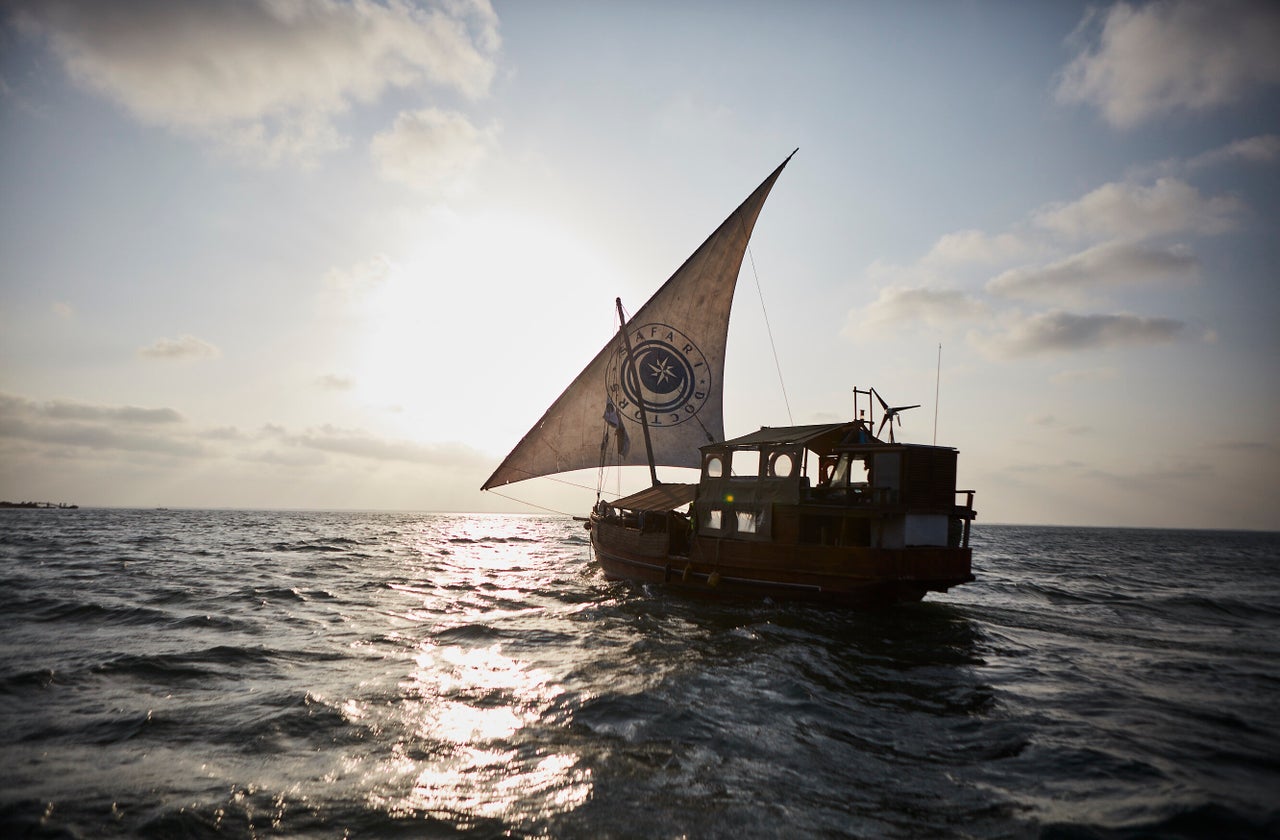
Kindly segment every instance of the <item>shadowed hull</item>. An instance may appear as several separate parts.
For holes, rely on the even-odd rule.
[[[718,539],[693,536],[688,540],[687,553],[673,553],[668,533],[645,533],[594,516],[590,524],[593,551],[607,577],[661,585],[677,593],[707,597],[814,601],[867,609],[920,600],[929,591],[941,591],[973,580],[970,549],[934,547],[895,549],[803,545]]]

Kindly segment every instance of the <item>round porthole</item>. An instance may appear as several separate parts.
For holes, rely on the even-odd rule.
[[[706,460],[705,473],[709,478],[719,478],[723,476],[724,470],[724,464],[722,459],[718,456],[711,456]]]
[[[772,476],[781,478],[790,477],[794,469],[794,464],[792,456],[788,453],[775,453],[770,460],[770,472]]]

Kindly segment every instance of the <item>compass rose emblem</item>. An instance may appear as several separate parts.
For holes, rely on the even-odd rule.
[[[650,426],[669,426],[681,424],[698,413],[709,395],[711,386],[711,372],[703,354],[684,333],[666,324],[650,323],[645,325],[628,327],[635,366],[629,365],[625,343],[619,338],[607,370],[607,389],[621,416],[634,423],[640,423],[640,405],[644,405]]]

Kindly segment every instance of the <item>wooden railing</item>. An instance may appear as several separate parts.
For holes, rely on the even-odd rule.
[[[973,502],[975,494],[975,490],[955,490],[957,495],[964,494],[966,498],[963,507],[964,511],[963,515],[963,532],[962,536],[961,547],[967,548],[969,544],[971,525],[973,518],[977,515],[973,508]]]

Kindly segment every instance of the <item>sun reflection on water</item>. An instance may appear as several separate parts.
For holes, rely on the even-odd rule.
[[[540,609],[513,607],[511,600],[521,597],[521,586],[510,586],[511,568],[529,557],[508,557],[505,565],[494,561],[502,551],[467,551],[466,562],[451,563],[445,585],[419,582],[390,585],[397,595],[419,599],[420,609],[394,610],[390,615],[416,623],[430,616],[432,638],[412,641],[410,634],[387,634],[413,646],[393,696],[382,708],[349,700],[340,708],[348,721],[379,730],[385,752],[363,768],[369,805],[397,819],[430,816],[463,827],[488,818],[528,823],[576,809],[589,799],[592,789],[591,774],[578,753],[563,744],[562,694],[566,691],[551,672],[504,652],[504,645],[481,632],[471,638],[467,628],[491,627],[505,619],[527,619]],[[456,596],[458,590],[487,593],[484,598]]]

